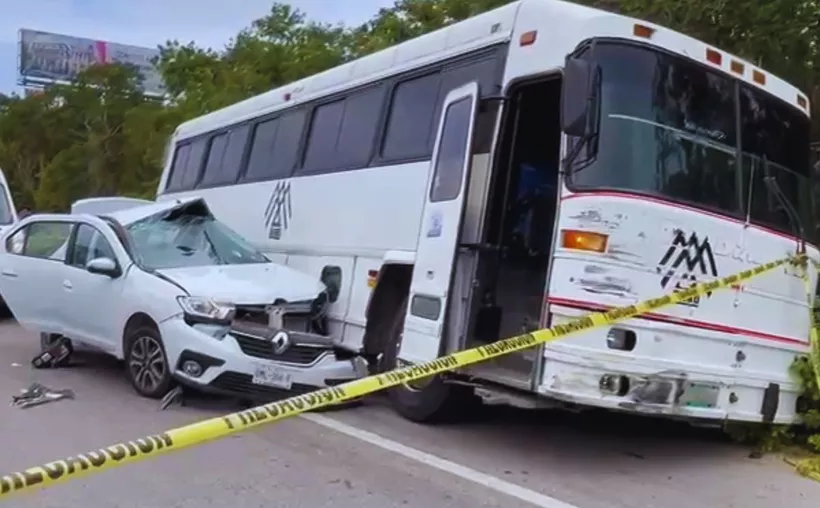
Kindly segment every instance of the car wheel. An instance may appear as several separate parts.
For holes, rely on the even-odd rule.
[[[388,396],[395,411],[408,420],[420,423],[434,423],[461,418],[471,414],[476,406],[480,405],[480,401],[471,388],[461,385],[446,383],[442,376],[438,375],[388,389]],[[393,320],[379,370],[383,372],[395,368],[397,364],[397,356],[402,337],[402,333],[409,297],[405,297],[402,304],[398,308]]]
[[[173,380],[168,364],[164,346],[159,333],[155,328],[148,326],[139,326],[128,332],[125,342],[125,363],[128,376],[135,390],[142,396],[155,399],[159,399],[166,395],[171,388]]]

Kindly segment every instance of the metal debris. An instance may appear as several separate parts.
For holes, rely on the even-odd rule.
[[[38,369],[47,368],[56,368],[67,364],[73,352],[73,349],[70,341],[61,337],[53,343],[50,347],[33,358],[31,362],[33,367]]]
[[[75,398],[74,392],[70,389],[58,390],[54,390],[38,383],[33,383],[26,389],[21,391],[21,395],[12,396],[11,406],[23,409],[40,405],[66,398],[71,399]]]
[[[180,406],[184,406],[184,400],[183,398],[184,392],[182,387],[178,385],[172,389],[162,398],[160,408],[161,410],[165,410],[173,404],[177,402]]]

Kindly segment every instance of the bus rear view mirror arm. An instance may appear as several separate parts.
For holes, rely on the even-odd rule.
[[[566,62],[561,110],[561,128],[569,136],[584,138],[592,137],[597,129],[596,119],[598,96],[598,66],[580,58],[569,58]]]

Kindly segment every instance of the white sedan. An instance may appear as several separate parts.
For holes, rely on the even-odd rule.
[[[254,400],[275,398],[286,393],[303,392],[353,379],[361,372],[361,360],[326,335],[325,311],[329,301],[326,286],[313,277],[272,262],[232,230],[214,218],[203,199],[194,199],[134,206],[100,216],[85,214],[48,214],[28,216],[4,234],[0,243],[0,290],[18,321],[26,328],[41,332],[46,341],[65,336],[75,344],[92,346],[125,361],[128,377],[138,393],[151,398],[162,398],[176,382],[202,390]]]

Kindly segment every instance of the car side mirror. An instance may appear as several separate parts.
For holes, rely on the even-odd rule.
[[[115,261],[109,258],[101,257],[100,258],[96,258],[89,261],[86,266],[86,270],[90,273],[104,275],[113,278],[119,277],[121,274],[121,270]]]
[[[590,134],[590,116],[596,112],[598,96],[597,89],[597,80],[598,66],[585,59],[577,58],[567,58],[565,67],[561,111],[561,128],[568,136],[583,137]]]

